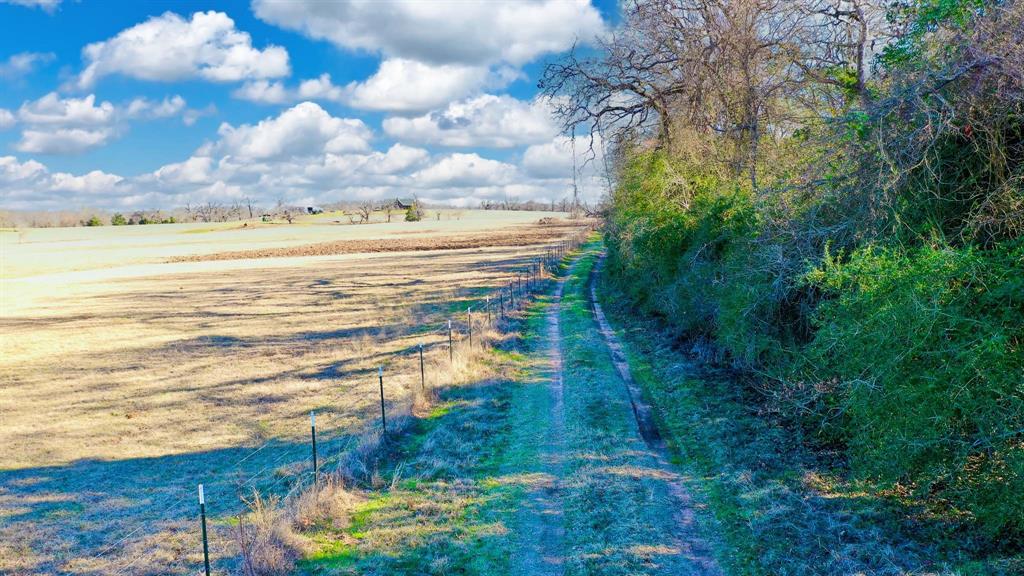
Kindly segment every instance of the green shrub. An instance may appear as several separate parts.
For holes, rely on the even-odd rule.
[[[89,227],[102,226],[103,224],[99,217],[94,215],[87,220],[83,222],[83,225]]]
[[[119,213],[115,213],[111,219],[111,225],[116,226],[126,225],[129,223],[123,214]]]
[[[921,499],[952,504],[954,510],[969,511],[992,532],[1024,529],[1024,502],[1010,496],[1024,492],[1024,391],[1021,381],[1024,371],[1024,250],[1020,241],[1006,241],[989,250],[946,246],[907,249],[864,247],[843,258],[827,254],[817,263],[794,267],[792,238],[767,239],[761,219],[770,208],[755,204],[753,195],[741,186],[688,176],[692,170],[655,152],[633,156],[623,168],[608,219],[609,269],[618,285],[640,308],[662,317],[683,336],[709,338],[736,363],[789,377],[760,384],[783,413],[801,414],[824,442],[847,448],[853,471],[884,486],[911,487]]]
[[[764,248],[758,245],[760,227],[752,193],[744,187],[708,176],[701,167],[668,160],[663,153],[645,153],[634,156],[623,169],[620,185],[613,198],[613,208],[608,225],[611,233],[608,238],[610,266],[622,281],[618,287],[648,311],[664,317],[681,334],[713,338],[736,359],[750,365],[778,344],[777,324],[770,321],[776,312],[771,271],[765,268]]]
[[[972,512],[991,531],[1024,529],[1024,409],[1024,242],[1017,241],[986,250],[938,246],[913,249],[864,247],[845,259],[829,256],[805,280],[827,295],[815,314],[816,335],[806,350],[804,370],[814,374],[820,389],[832,390],[830,402],[841,416],[837,431],[848,444],[855,472],[892,484],[900,483],[915,488],[920,495],[948,498],[953,505]]]

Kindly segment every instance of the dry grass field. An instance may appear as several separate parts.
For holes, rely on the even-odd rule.
[[[214,527],[213,555],[223,568],[230,549],[231,518],[250,489],[284,490],[309,469],[309,410],[317,410],[321,460],[336,458],[358,432],[379,416],[376,369],[384,365],[386,395],[394,404],[406,403],[419,376],[415,347],[447,339],[439,330],[449,317],[463,318],[466,305],[501,284],[558,238],[571,233],[572,223],[537,224],[546,213],[465,211],[458,218],[348,226],[321,217],[288,225],[248,223],[0,231],[0,574],[186,574],[200,565],[195,484],[204,482]],[[444,349],[434,349],[429,360],[439,362]]]

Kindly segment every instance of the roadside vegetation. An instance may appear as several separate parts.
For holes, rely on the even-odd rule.
[[[742,552],[734,566],[740,573],[900,573],[941,568],[990,573],[1020,571],[1024,524],[1024,247],[1024,3],[1013,1],[951,0],[778,2],[684,0],[629,4],[623,24],[596,55],[575,55],[549,66],[541,86],[558,100],[567,129],[591,131],[593,145],[606,147],[614,189],[607,204],[608,290],[656,323],[665,341],[718,372],[710,381],[650,367],[646,387],[684,462],[707,476],[712,506]],[[684,361],[657,347],[635,358],[641,364]],[[647,322],[622,315],[628,328]]]

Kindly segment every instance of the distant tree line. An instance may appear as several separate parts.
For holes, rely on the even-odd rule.
[[[417,221],[433,217],[440,220],[444,206],[427,203],[414,196],[408,199],[341,200],[316,206],[296,205],[279,198],[272,206],[260,205],[247,198],[230,202],[210,201],[199,203],[188,203],[184,206],[167,210],[160,209],[121,211],[84,208],[76,210],[0,210],[0,227],[13,228],[47,228],[52,227],[144,225],[176,223],[210,223],[255,220],[291,223],[301,215],[308,215],[309,211],[335,213],[350,224],[365,224],[378,219],[373,215],[380,214],[386,223],[398,219],[406,221]],[[583,203],[576,205],[568,198],[550,202],[507,198],[499,201],[484,200],[479,207],[484,210],[551,211],[589,213],[593,210]],[[443,213],[455,218],[462,216],[459,211]],[[433,213],[428,215],[427,209],[432,207]]]
[[[580,215],[593,213],[594,209],[583,201],[574,201],[568,198],[547,201],[529,200],[525,201],[513,198],[507,198],[500,200],[484,200],[480,202],[480,209],[487,210],[530,211],[542,211],[563,212]]]

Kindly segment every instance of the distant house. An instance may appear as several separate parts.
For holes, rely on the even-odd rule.
[[[389,209],[387,208],[402,210],[406,210],[414,205],[415,201],[412,199],[401,199],[397,198],[390,202],[386,202],[382,207],[384,209]]]
[[[319,214],[323,213],[323,209],[319,207],[313,206],[307,206],[306,209],[307,214]]]

